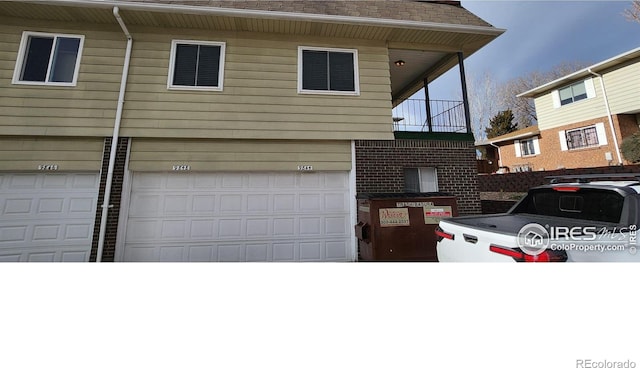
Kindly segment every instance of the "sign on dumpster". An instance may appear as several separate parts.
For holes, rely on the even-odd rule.
[[[452,217],[453,215],[451,206],[424,206],[423,209],[425,224],[438,224],[442,218]]]
[[[379,219],[381,227],[410,226],[409,213],[408,208],[379,208]]]

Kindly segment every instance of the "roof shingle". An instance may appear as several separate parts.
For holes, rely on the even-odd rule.
[[[412,21],[479,26],[492,26],[486,22],[460,6],[457,1],[424,1],[402,0],[286,0],[282,1],[270,0],[125,0],[131,3],[151,3],[156,4],[210,7],[233,9],[245,9],[267,11],[328,15]]]

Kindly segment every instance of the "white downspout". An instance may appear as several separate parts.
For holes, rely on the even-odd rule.
[[[110,154],[104,196],[104,200],[102,208],[99,237],[98,241],[96,262],[101,262],[104,245],[109,207],[110,197],[111,193],[118,141],[124,103],[125,91],[128,78],[129,67],[133,40],[119,13],[119,9],[116,5],[113,9],[113,14],[119,24],[127,39],[127,43],[119,93],[115,121],[113,130]]]
[[[593,72],[590,67],[587,71],[593,75],[599,77],[604,100],[608,118],[610,128],[613,138],[614,144],[619,165],[623,164],[620,150],[615,130],[613,122],[612,115],[609,105],[608,98],[606,92],[603,75]]]

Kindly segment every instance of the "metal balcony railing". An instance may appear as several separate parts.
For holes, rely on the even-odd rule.
[[[431,122],[427,118],[426,100],[420,99],[407,99],[393,109],[393,117],[394,131],[423,132],[440,132],[467,133],[466,121],[464,114],[464,106],[462,101],[436,100],[429,100]]]

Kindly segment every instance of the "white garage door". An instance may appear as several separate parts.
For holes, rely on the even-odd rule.
[[[345,261],[354,259],[351,247],[348,172],[327,173],[134,173],[124,251],[124,261]]]
[[[0,261],[89,261],[95,217],[99,180],[98,174],[88,173],[12,173],[0,173]]]

